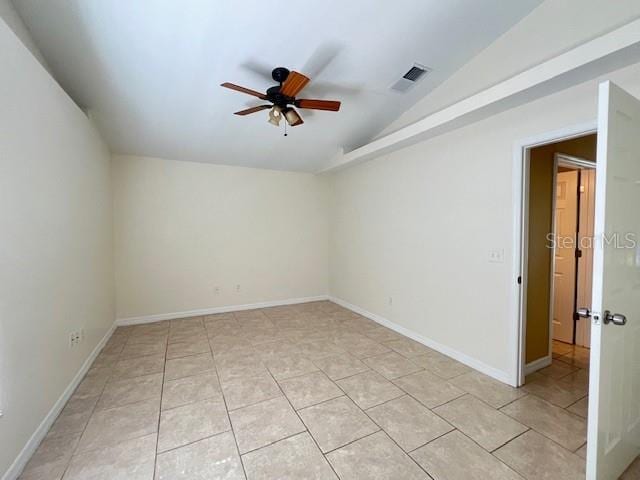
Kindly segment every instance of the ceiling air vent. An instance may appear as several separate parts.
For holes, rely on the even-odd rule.
[[[426,67],[422,65],[415,63],[402,77],[402,78],[395,82],[390,88],[395,91],[401,92],[405,92],[409,90],[415,83],[426,75],[431,70]]]

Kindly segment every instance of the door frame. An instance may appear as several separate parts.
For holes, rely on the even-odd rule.
[[[511,353],[513,365],[511,381],[511,385],[518,387],[524,384],[526,361],[526,310],[527,300],[526,296],[527,288],[528,249],[529,191],[529,179],[530,149],[537,147],[597,133],[597,119],[587,122],[573,125],[557,130],[550,131],[517,141],[513,148],[513,191],[514,195],[513,212],[513,247],[512,270],[513,288],[511,294],[511,306],[514,319],[509,337],[511,338]],[[551,340],[549,354],[545,359],[552,357]]]

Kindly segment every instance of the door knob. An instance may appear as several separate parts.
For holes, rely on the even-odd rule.
[[[578,317],[583,318],[590,318],[591,316],[591,312],[589,308],[584,307],[578,309],[577,312]]]
[[[605,310],[603,315],[603,319],[605,324],[613,323],[614,325],[623,326],[627,323],[626,315],[616,313],[612,314],[609,310]]]

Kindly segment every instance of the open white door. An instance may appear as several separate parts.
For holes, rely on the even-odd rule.
[[[616,480],[640,452],[640,174],[640,101],[610,82],[603,82],[599,89],[597,164],[596,180],[595,239],[593,278],[591,359],[588,435],[587,480]]]
[[[556,193],[554,223],[555,221],[554,231],[558,241],[554,250],[554,266],[552,332],[552,338],[569,344],[574,342],[574,315],[575,309],[574,302],[576,283],[576,228],[578,221],[578,170],[556,173]],[[568,239],[574,240],[567,243]]]

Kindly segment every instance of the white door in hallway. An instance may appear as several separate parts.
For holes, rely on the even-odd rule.
[[[574,306],[576,279],[576,257],[575,259],[578,200],[578,170],[558,172],[556,179],[555,223],[554,230],[556,237],[556,243],[554,251],[554,278],[552,331],[553,339],[568,343],[573,343],[574,327]]]
[[[596,245],[594,249],[593,272],[590,390],[589,403],[587,471],[587,480],[616,480],[640,452],[640,243],[640,152],[640,101],[610,82],[603,82],[599,89],[598,126],[598,143],[596,181],[595,231]]]
[[[591,308],[592,289],[593,255],[592,241],[594,234],[595,184],[595,169],[583,169],[581,172],[580,181],[579,236],[578,245],[582,253],[578,261],[577,302],[579,306]],[[589,321],[581,319],[576,323],[576,344],[585,347],[590,347],[590,337],[591,325]]]

